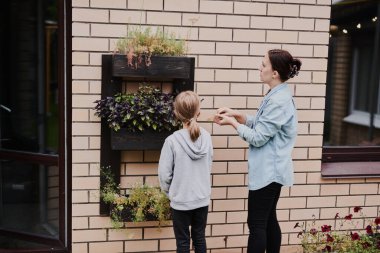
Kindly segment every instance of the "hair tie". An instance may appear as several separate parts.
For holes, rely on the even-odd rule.
[[[195,119],[193,118],[192,118],[188,120],[187,123],[187,124],[191,124],[191,122]]]

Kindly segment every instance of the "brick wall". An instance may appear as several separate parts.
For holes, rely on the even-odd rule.
[[[278,206],[278,215],[283,233],[282,253],[299,251],[297,232],[292,228],[297,221],[311,222],[314,214],[319,223],[332,222],[336,212],[347,213],[352,205],[368,206],[363,211],[370,217],[376,216],[380,204],[379,179],[322,179],[320,175],[325,96],[325,88],[329,34],[330,0],[246,0],[236,1],[224,0],[216,1],[194,0],[73,0],[73,143],[73,176],[72,233],[74,253],[123,252],[175,252],[175,242],[171,226],[167,225],[158,230],[154,222],[127,225],[127,229],[113,230],[108,217],[99,217],[100,120],[93,115],[93,101],[100,98],[101,80],[101,54],[112,52],[117,38],[125,35],[128,28],[141,24],[176,32],[183,38],[187,37],[189,41],[189,55],[196,57],[195,90],[203,99],[200,119],[202,126],[212,133],[215,153],[212,177],[212,197],[207,228],[207,240],[210,253],[237,253],[246,252],[248,228],[246,224],[247,210],[247,145],[239,139],[232,128],[218,126],[209,121],[209,117],[215,113],[215,109],[221,106],[229,106],[254,114],[267,89],[260,81],[258,67],[265,52],[272,48],[284,48],[303,61],[302,72],[290,82],[297,103],[299,118],[299,133],[293,154],[295,170],[295,185],[290,188],[284,188]],[[131,151],[122,153],[121,170],[121,185],[126,188],[131,182],[142,181],[153,185],[157,184],[157,163],[160,151]]]

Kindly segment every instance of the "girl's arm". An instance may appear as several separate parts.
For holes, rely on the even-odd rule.
[[[174,162],[174,157],[172,149],[170,143],[166,140],[162,148],[160,157],[159,161],[158,170],[159,181],[161,189],[168,195],[169,191],[173,176]]]

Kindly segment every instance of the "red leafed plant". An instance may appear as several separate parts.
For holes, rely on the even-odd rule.
[[[362,207],[357,206],[353,208],[354,213],[343,216],[345,217],[340,217],[339,213],[335,214],[336,226],[335,230],[331,225],[324,225],[320,227],[317,227],[315,217],[311,225],[296,223],[294,227],[302,230],[296,236],[301,239],[301,242],[304,252],[305,253],[327,252],[342,253],[380,253],[380,217],[375,218],[374,220],[370,220],[365,217],[362,212]],[[353,218],[363,218],[366,222],[365,229],[357,229],[359,222]]]

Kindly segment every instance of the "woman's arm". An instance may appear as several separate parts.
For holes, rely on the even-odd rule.
[[[250,144],[256,147],[260,147],[267,143],[270,138],[274,136],[289,119],[289,118],[286,114],[281,106],[270,100],[267,104],[259,118],[256,123],[254,128],[250,128],[246,126],[242,125],[238,125],[236,129],[240,137],[241,137]]]

